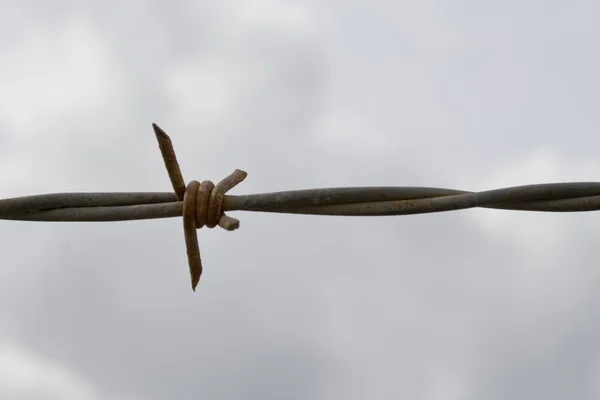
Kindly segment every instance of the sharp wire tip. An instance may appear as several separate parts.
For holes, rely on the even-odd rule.
[[[160,136],[164,136],[168,137],[168,136],[165,131],[161,128],[155,123],[152,123],[152,126],[155,133],[155,135]]]

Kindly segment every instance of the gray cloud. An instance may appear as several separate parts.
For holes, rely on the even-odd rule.
[[[170,186],[149,124],[156,121],[171,134],[186,179],[218,179],[239,167],[250,174],[235,192],[245,193],[328,186],[389,185],[457,187],[466,189],[549,180],[577,179],[598,169],[593,156],[598,118],[591,107],[597,103],[596,46],[598,6],[583,1],[571,6],[530,1],[517,7],[465,3],[400,4],[396,2],[307,2],[299,5],[267,0],[254,3],[222,2],[212,7],[193,2],[154,3],[124,2],[12,2],[2,19],[1,50],[8,61],[0,69],[0,164],[6,171],[0,179],[0,197],[58,191],[169,190]],[[352,398],[404,397],[430,399],[598,397],[598,312],[595,214],[558,215],[469,210],[454,213],[391,218],[341,218],[242,214],[239,232],[201,231],[199,235],[205,271],[196,294],[189,287],[181,220],[83,224],[1,223],[0,288],[0,338],[72,372],[102,398]],[[2,387],[5,397],[27,398]]]

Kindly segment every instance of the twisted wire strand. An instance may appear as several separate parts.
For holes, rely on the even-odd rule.
[[[380,216],[417,214],[478,208],[547,212],[579,212],[600,210],[600,182],[577,182],[573,183],[554,183],[519,186],[480,192],[476,192],[430,187],[359,187],[314,189],[244,195],[223,195],[222,211],[242,211],[315,215],[354,216]],[[183,202],[178,200],[174,193],[164,192],[79,192],[35,195],[5,199],[0,199],[0,219],[9,220],[58,222],[106,222],[181,217],[183,213]]]
[[[182,217],[192,286],[194,291],[203,272],[196,230],[205,226],[211,228],[218,226],[227,230],[236,230],[240,222],[224,213],[231,211],[243,211],[340,216],[377,216],[406,215],[478,208],[530,211],[557,212],[576,212],[600,210],[600,182],[551,183],[521,186],[478,192],[428,187],[359,187],[314,189],[244,195],[226,195],[226,193],[246,178],[246,172],[237,170],[216,184],[209,181],[200,182],[192,180],[186,186],[169,136],[158,125],[152,124],[174,192],[157,192],[59,193],[0,199],[0,219],[27,221],[118,221]]]

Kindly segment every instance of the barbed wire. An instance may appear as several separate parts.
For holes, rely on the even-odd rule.
[[[226,193],[246,178],[247,173],[238,169],[215,185],[210,181],[190,181],[186,186],[170,138],[158,125],[152,124],[174,192],[149,192],[65,193],[34,195],[0,200],[0,219],[27,221],[97,221],[101,222],[183,217],[185,240],[193,291],[199,282],[202,271],[202,266],[196,230],[205,226],[212,228],[218,225],[229,231],[239,228],[239,221],[224,213],[230,211],[246,211],[278,213],[341,216],[383,216],[417,214],[477,208],[553,212],[576,212],[600,210],[600,182],[581,182],[526,185],[479,192],[427,187],[355,187],[314,189],[244,195],[226,195]]]

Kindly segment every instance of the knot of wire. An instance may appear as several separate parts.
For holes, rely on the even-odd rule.
[[[192,286],[194,292],[199,282],[202,272],[202,265],[196,230],[204,227],[213,228],[217,225],[226,230],[231,231],[239,228],[239,220],[225,215],[223,208],[224,194],[247,178],[247,173],[238,169],[215,185],[212,181],[206,180],[201,183],[196,180],[192,180],[186,185],[182,175],[170,137],[158,125],[152,124],[158,141],[160,150],[177,199],[183,204],[182,213],[186,247]]]
[[[247,174],[238,169],[215,185],[209,181],[191,181],[186,185],[181,173],[170,137],[154,123],[154,130],[173,188],[173,192],[109,192],[95,193],[83,192],[46,194],[0,199],[0,219],[6,220],[59,222],[64,221],[119,221],[182,217],[183,221],[188,260],[193,290],[198,285],[202,271],[202,265],[196,230],[205,226],[211,228],[218,226],[231,231],[239,228],[239,221],[225,214],[230,211],[244,211],[339,216],[383,216],[417,214],[476,208],[529,211],[560,212],[575,212],[600,210],[600,182],[578,182],[525,185],[478,192],[430,187],[398,187],[382,186],[311,189],[246,195],[231,195],[226,193],[246,178]]]

